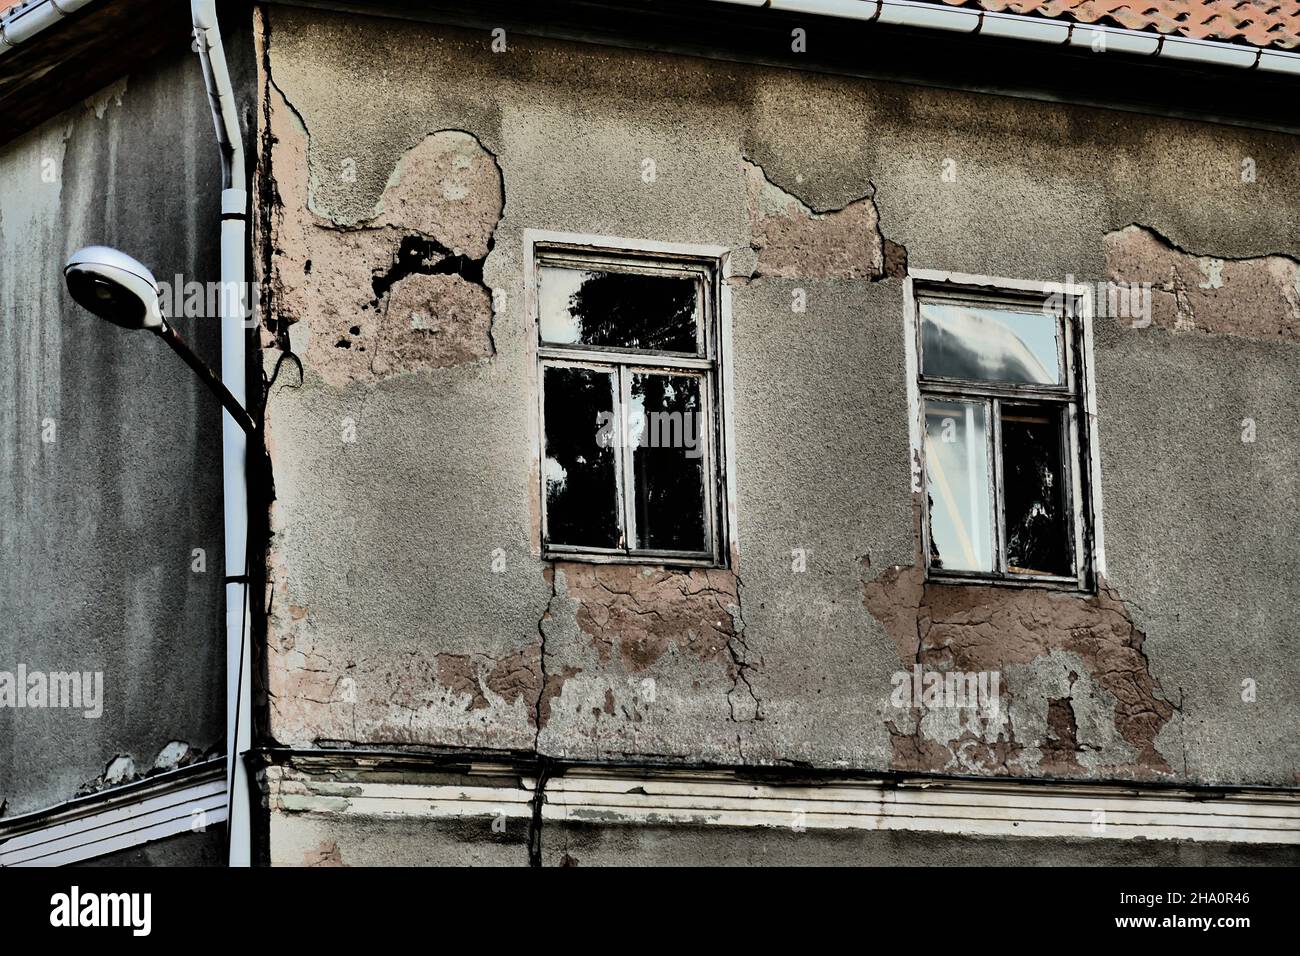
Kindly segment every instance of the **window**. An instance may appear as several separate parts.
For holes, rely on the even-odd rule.
[[[910,308],[916,331],[918,427],[925,496],[924,544],[930,577],[1085,587],[1091,570],[1086,544],[1083,450],[1080,433],[1086,425],[1079,304],[1075,296],[1024,289],[999,291],[951,282],[915,283]]]
[[[533,293],[536,304],[543,546],[547,554],[601,560],[650,560],[716,565],[724,554],[721,473],[717,324],[718,260],[537,245],[534,250]]]

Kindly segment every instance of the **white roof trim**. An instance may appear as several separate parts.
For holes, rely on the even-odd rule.
[[[220,757],[121,787],[114,788],[49,809],[0,821],[0,866],[60,866],[88,860],[164,838],[224,822],[227,814],[224,758]]]
[[[1300,53],[1243,43],[1190,38],[1172,34],[1081,23],[1067,19],[989,11],[910,0],[763,0],[713,0],[734,5],[763,6],[774,10],[859,20],[871,20],[921,28],[975,34],[981,33],[1044,43],[1086,45],[1105,43],[1104,49],[1223,66],[1256,69],[1269,72],[1300,73]]]

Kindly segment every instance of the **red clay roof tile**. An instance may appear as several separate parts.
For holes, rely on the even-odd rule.
[[[1300,0],[921,0],[925,2],[1003,12],[1150,31],[1199,39],[1249,43],[1257,46],[1290,49],[1300,48]],[[24,0],[0,0],[0,13],[19,4]]]
[[[1300,47],[1300,2],[1296,0],[923,0],[927,2],[981,9],[1143,30],[1198,39],[1249,43],[1257,46],[1290,49]]]

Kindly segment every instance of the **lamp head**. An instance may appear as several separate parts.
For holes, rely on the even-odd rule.
[[[157,284],[151,272],[135,259],[115,249],[104,246],[87,246],[73,253],[64,269],[65,281],[74,300],[93,314],[126,329],[160,329],[163,325]]]

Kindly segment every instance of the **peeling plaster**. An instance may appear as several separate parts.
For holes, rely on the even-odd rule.
[[[538,731],[545,727],[550,715],[551,702],[561,694],[565,680],[579,672],[580,668],[567,667],[559,674],[546,675],[542,667],[542,647],[540,642],[528,646],[513,655],[496,661],[476,655],[438,654],[438,682],[455,694],[468,697],[467,710],[487,709],[490,705],[484,689],[509,704],[523,700],[530,708],[529,720]]]
[[[873,191],[839,209],[816,211],[797,197],[771,182],[760,165],[744,159],[749,221],[758,262],[755,276],[863,279],[879,279],[886,275],[885,241],[881,235]],[[898,246],[892,244],[891,265],[896,265]]]
[[[343,861],[342,854],[336,841],[321,843],[318,849],[305,851],[302,865],[306,867],[343,867],[347,865]]]
[[[1181,249],[1147,226],[1131,225],[1104,235],[1107,273],[1111,282],[1152,286],[1151,320],[1155,326],[1180,332],[1195,331],[1260,339],[1300,342],[1300,261],[1282,254],[1235,259],[1197,255]]]
[[[746,673],[763,662],[753,660],[745,639],[739,576],[726,569],[675,570],[656,566],[559,562],[554,570],[557,592],[574,602],[577,626],[591,641],[602,666],[617,660],[623,674],[636,675],[647,671],[669,652],[683,652],[705,662],[719,662],[731,686],[726,695],[732,721],[763,720],[763,707]],[[606,695],[606,708],[612,712],[612,698]]]
[[[271,244],[267,297],[273,342],[302,349],[297,356],[331,385],[339,386],[427,368],[438,368],[490,358],[495,352],[491,338],[492,298],[483,281],[483,263],[493,247],[495,230],[504,210],[503,177],[495,156],[468,132],[444,129],[429,134],[399,159],[371,217],[357,223],[339,222],[315,207],[309,158],[310,135],[303,121],[274,83],[267,83],[270,173],[262,177],[273,184],[266,240]]]
[[[121,107],[126,93],[129,76],[123,76],[119,80],[104,88],[86,100],[84,105],[87,112],[93,112],[96,118],[102,120],[107,113],[110,105]]]
[[[1002,701],[995,715],[977,709],[913,707],[895,719],[885,715],[893,746],[893,769],[1072,776],[1084,768],[1104,776],[1146,778],[1172,774],[1170,763],[1155,742],[1178,708],[1166,698],[1142,649],[1145,636],[1133,623],[1124,604],[1103,581],[1095,595],[1039,589],[925,582],[923,568],[894,568],[865,583],[864,604],[892,639],[904,667],[919,665],[926,671],[1000,672]]]
[[[157,774],[188,766],[220,751],[215,745],[205,752],[185,741],[172,740],[163,747],[154,760],[141,771],[133,755],[120,753],[113,756],[106,764],[102,773],[81,785],[76,792],[76,796],[83,796],[150,777]]]

